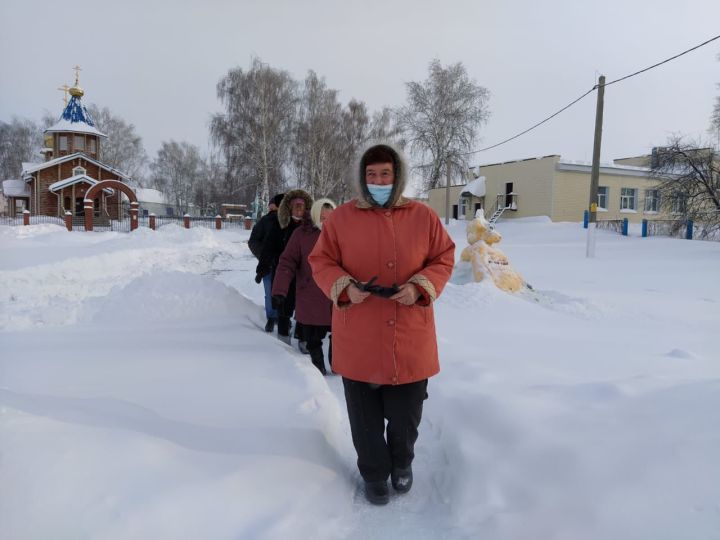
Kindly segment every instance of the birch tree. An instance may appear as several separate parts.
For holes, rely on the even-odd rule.
[[[426,191],[442,184],[446,165],[448,160],[460,171],[465,160],[462,154],[474,150],[480,128],[487,120],[490,114],[488,109],[489,91],[470,78],[462,62],[443,67],[437,59],[430,62],[427,79],[421,82],[407,82],[407,104],[397,111],[398,125],[407,138],[412,155],[422,163],[419,167],[422,179],[421,190]]]
[[[226,111],[215,115],[211,121],[211,137],[221,150],[225,158],[227,196],[234,201],[253,199],[257,193],[264,206],[271,194],[284,188],[286,171],[288,167],[296,100],[296,83],[287,72],[272,68],[255,58],[247,71],[240,68],[231,69],[217,84],[217,94]]]

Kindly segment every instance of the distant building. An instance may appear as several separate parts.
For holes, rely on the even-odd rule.
[[[102,180],[116,180],[127,183],[131,177],[101,162],[101,143],[107,136],[99,131],[81,100],[84,93],[76,76],[75,85],[68,89],[71,97],[58,121],[45,131],[45,148],[41,151],[45,156],[44,163],[23,163],[21,178],[3,181],[3,191],[8,198],[11,213],[22,213],[26,208],[32,215],[63,216],[67,210],[78,216],[84,216],[84,195],[91,187]],[[118,219],[122,216],[121,194],[113,189],[106,189],[94,199],[96,219]]]
[[[533,216],[548,216],[553,221],[582,221],[584,211],[589,207],[591,164],[566,160],[557,154],[540,157],[485,165],[473,168],[466,184],[450,187],[451,217],[458,219],[470,219],[480,207],[489,220],[497,211],[503,220]],[[639,222],[643,219],[655,219],[672,217],[662,214],[657,187],[659,182],[650,176],[649,156],[616,160],[613,164],[600,164],[598,201],[598,219],[618,219],[627,218],[631,222]],[[445,187],[440,187],[429,191],[429,204],[441,217],[445,216]]]
[[[134,187],[134,191],[138,200],[140,209],[140,217],[148,217],[150,213],[157,216],[172,217],[181,217],[187,214],[195,218],[200,215],[199,209],[191,203],[186,206],[178,206],[163,192],[158,189]]]

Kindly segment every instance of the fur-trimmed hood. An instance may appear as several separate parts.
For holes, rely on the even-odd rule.
[[[281,202],[278,209],[278,220],[281,228],[283,229],[287,228],[291,219],[290,204],[293,199],[297,198],[301,198],[305,200],[306,212],[309,212],[313,202],[312,197],[305,191],[301,189],[294,189],[296,190],[291,190],[286,193]]]
[[[406,203],[408,201],[402,195],[407,184],[408,172],[409,168],[407,159],[402,151],[392,143],[376,141],[368,144],[360,151],[356,160],[355,172],[357,170],[357,175],[354,182],[358,198],[357,206],[364,208],[373,208],[398,206]],[[365,180],[365,157],[370,150],[379,146],[385,147],[394,157],[395,178],[393,188],[388,202],[384,205],[380,205],[375,202],[370,193]]]

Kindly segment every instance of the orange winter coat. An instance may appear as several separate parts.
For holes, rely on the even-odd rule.
[[[450,277],[454,262],[454,244],[434,211],[425,205],[401,197],[391,208],[370,207],[362,200],[354,200],[338,207],[323,224],[321,235],[308,259],[316,282],[333,303],[332,328],[333,370],[350,379],[379,384],[404,384],[422,380],[438,373],[439,365],[432,303],[441,292]],[[422,295],[415,305],[407,306],[391,300],[372,295],[359,304],[350,304],[345,291],[351,278],[366,283],[376,275],[378,285],[414,283]]]

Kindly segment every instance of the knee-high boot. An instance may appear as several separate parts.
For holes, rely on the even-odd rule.
[[[324,361],[324,356],[323,352],[322,347],[314,348],[309,351],[310,352],[311,360],[314,366],[319,369],[319,370],[323,375],[327,374]]]

